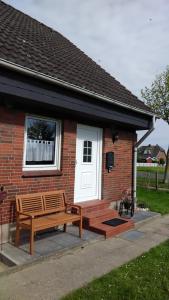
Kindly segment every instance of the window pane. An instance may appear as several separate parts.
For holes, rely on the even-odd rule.
[[[92,155],[91,154],[92,149],[90,148],[88,148],[88,155]]]
[[[84,148],[84,153],[83,151],[84,155],[87,155],[87,148]]]
[[[92,142],[90,141],[84,141],[83,146],[83,162],[91,162],[92,160]]]
[[[83,156],[83,162],[87,162],[87,158],[88,160],[87,156]]]
[[[88,141],[88,147],[92,148],[90,147],[92,147],[92,142],[90,141]]]
[[[28,118],[27,119],[27,131],[26,152],[26,165],[54,165],[55,161],[55,153],[56,131],[56,121],[41,119],[30,117]]]
[[[91,156],[88,156],[88,162],[91,162]]]
[[[87,147],[88,146],[88,142],[86,141],[84,141],[84,147]]]

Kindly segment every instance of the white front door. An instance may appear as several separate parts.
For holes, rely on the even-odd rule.
[[[76,152],[76,160],[75,181],[74,198],[75,202],[87,201],[88,200],[101,199],[101,178],[102,144],[102,129],[94,127],[78,124],[77,129]]]

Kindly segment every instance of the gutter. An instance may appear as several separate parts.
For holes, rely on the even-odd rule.
[[[113,104],[132,110],[143,114],[148,115],[153,117],[155,115],[153,113],[140,109],[131,106],[127,104],[125,104],[113,99],[102,95],[80,87],[62,80],[40,72],[36,71],[33,70],[23,66],[21,66],[12,62],[10,62],[4,59],[0,58],[0,66],[5,67],[11,70],[19,72],[23,74],[28,75],[41,80],[58,85],[62,87],[68,88],[74,91],[76,91],[86,95],[91,96],[100,100]]]
[[[133,171],[133,195],[135,206],[137,205],[137,197],[136,193],[137,185],[137,152],[138,148],[141,144],[152,132],[155,128],[155,125],[156,117],[154,116],[153,115],[152,122],[150,129],[143,135],[139,141],[138,140],[134,146],[134,154]]]

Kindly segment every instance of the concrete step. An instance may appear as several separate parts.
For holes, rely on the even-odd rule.
[[[93,225],[89,227],[90,230],[103,235],[107,238],[114,236],[115,236],[121,233],[129,230],[133,228],[134,226],[134,225],[133,221],[129,220],[125,220],[128,222],[114,227],[101,223],[98,223]],[[118,218],[121,219],[123,218]]]
[[[82,209],[82,214],[84,215],[89,213],[98,211],[108,208],[110,206],[110,202],[106,200],[93,200],[89,201],[86,201],[78,203],[78,205],[80,205]]]
[[[104,221],[109,220],[116,217],[119,217],[117,211],[112,209],[106,208],[107,209],[97,210],[99,211],[94,211],[89,213],[85,213],[85,215],[83,215],[83,219],[85,224],[89,226],[90,226],[96,223],[102,223]]]
[[[87,229],[94,232],[104,235],[105,237],[106,238],[117,235],[130,229],[134,227],[134,222],[131,220],[120,217],[119,216],[117,211],[110,208],[110,202],[106,200],[95,200],[91,201],[87,201],[79,203],[77,204],[80,205],[82,209],[83,221],[83,228]],[[109,225],[103,224],[103,222],[115,218],[116,218],[127,221],[127,222],[122,224],[115,227]]]

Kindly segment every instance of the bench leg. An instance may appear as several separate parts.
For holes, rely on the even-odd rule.
[[[16,231],[15,244],[16,247],[19,247],[20,241],[20,227],[18,224],[16,227]]]
[[[66,232],[67,228],[67,224],[65,222],[64,227],[64,232]]]
[[[34,232],[32,231],[30,231],[30,254],[33,255],[34,253]]]
[[[82,217],[81,220],[79,222],[79,237],[82,238]]]

